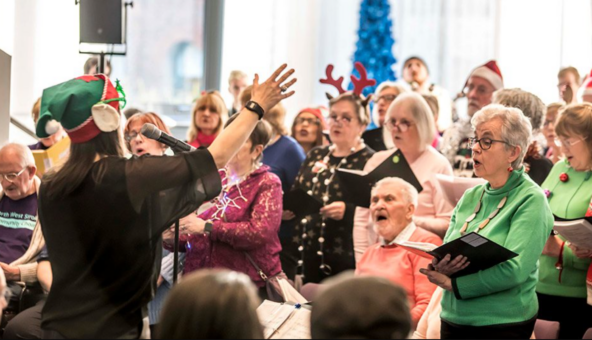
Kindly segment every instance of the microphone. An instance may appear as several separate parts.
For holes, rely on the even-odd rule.
[[[180,152],[186,152],[195,151],[196,149],[190,145],[179,140],[167,134],[159,129],[155,125],[148,123],[143,125],[141,130],[141,134],[150,139],[155,140],[170,147],[175,153]]]

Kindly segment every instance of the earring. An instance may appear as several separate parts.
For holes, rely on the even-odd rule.
[[[511,173],[512,172],[514,171],[513,167],[510,165],[507,170],[507,171]]]

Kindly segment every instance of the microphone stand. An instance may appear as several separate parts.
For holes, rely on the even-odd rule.
[[[173,286],[177,284],[179,267],[179,238],[180,220],[175,221],[175,227],[174,248],[174,257],[173,276]]]

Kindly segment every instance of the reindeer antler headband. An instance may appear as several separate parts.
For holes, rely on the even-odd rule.
[[[367,71],[363,65],[359,62],[356,62],[354,66],[359,73],[361,78],[358,78],[353,75],[350,77],[352,82],[354,86],[353,94],[360,98],[362,104],[365,108],[371,98],[371,94],[366,98],[362,95],[363,91],[366,87],[373,86],[376,84],[376,80],[368,78]],[[329,64],[326,69],[326,79],[320,79],[320,82],[324,84],[333,85],[339,91],[339,95],[346,93],[342,85],[344,78],[345,77],[341,77],[337,79],[334,79],[332,74],[335,65]],[[327,92],[327,98],[331,101],[334,97]]]

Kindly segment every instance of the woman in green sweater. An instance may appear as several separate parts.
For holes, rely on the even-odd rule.
[[[553,217],[543,191],[525,172],[522,162],[531,138],[531,123],[519,109],[504,107],[500,105],[490,105],[478,112],[472,119],[476,139],[471,140],[475,174],[489,182],[466,192],[454,211],[449,229],[443,242],[447,243],[473,231],[518,254],[516,258],[477,273],[455,278],[450,275],[465,268],[471,260],[460,257],[451,261],[449,256],[421,271],[435,284],[445,289],[442,300],[442,339],[455,338],[531,338],[538,313],[538,304],[535,289],[538,279],[538,261],[553,227]]]
[[[591,264],[590,249],[579,249],[568,243],[560,236],[552,236],[548,241],[541,258],[540,279],[537,289],[540,306],[539,319],[561,322],[560,338],[581,339],[588,328],[592,328],[592,306],[587,304],[586,276]],[[592,129],[592,104],[576,104],[568,107],[562,112],[555,129],[566,159],[557,163],[543,185],[553,212],[558,219],[579,219],[587,216],[592,217],[592,211],[590,207],[592,195]]]

